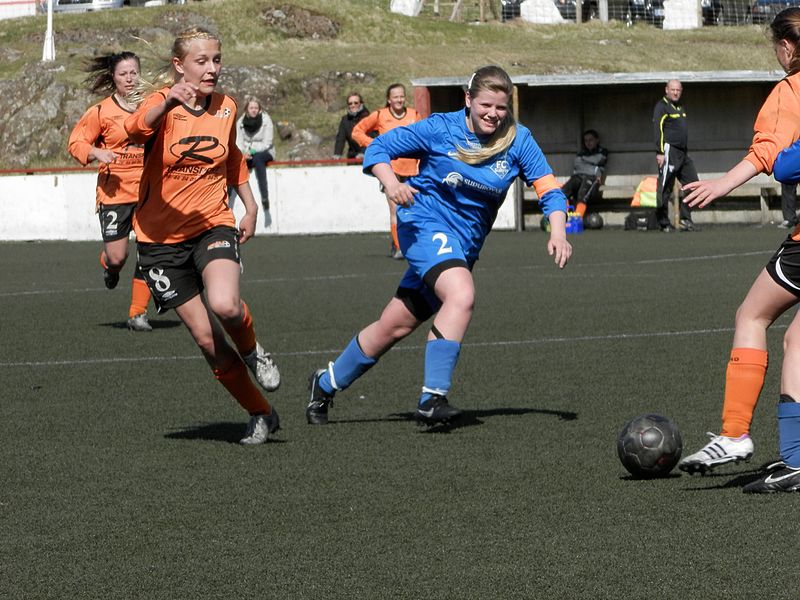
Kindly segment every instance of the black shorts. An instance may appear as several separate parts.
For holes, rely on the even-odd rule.
[[[800,297],[800,241],[794,240],[790,235],[783,243],[776,253],[772,257],[766,267],[767,271],[772,277],[774,281],[788,291],[799,297]]]
[[[184,242],[172,244],[137,243],[138,267],[149,287],[157,309],[159,313],[180,306],[203,291],[202,271],[212,261],[218,259],[228,259],[240,264],[237,229],[225,226],[219,226],[208,230],[202,234]]]
[[[100,204],[98,214],[101,227],[102,238],[104,242],[110,242],[128,237],[132,228],[132,217],[137,203],[111,205],[107,204]]]

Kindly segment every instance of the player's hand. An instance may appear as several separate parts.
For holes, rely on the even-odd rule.
[[[92,151],[92,157],[99,162],[103,164],[107,164],[115,162],[117,156],[116,153],[107,149],[97,148]]]
[[[169,91],[165,100],[168,106],[171,107],[181,104],[193,104],[199,87],[194,84],[182,81],[172,86]]]
[[[684,197],[683,202],[689,206],[702,208],[706,206],[716,199],[727,194],[730,191],[720,178],[717,179],[703,180],[692,182],[685,185],[682,189],[684,192],[689,191],[690,193]]]
[[[256,227],[257,211],[245,214],[240,221],[239,226],[239,244],[245,244],[248,240],[254,236]]]
[[[548,254],[554,257],[555,264],[560,268],[564,268],[570,259],[572,252],[572,247],[565,237],[551,237],[548,242],[547,247]]]
[[[656,154],[656,160],[658,168],[660,169],[663,167],[665,159],[663,154]]]
[[[419,191],[406,183],[399,182],[390,188],[386,186],[385,191],[386,195],[389,200],[394,203],[401,206],[409,206],[414,204],[414,195]]]

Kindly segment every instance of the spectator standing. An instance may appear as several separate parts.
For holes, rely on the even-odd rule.
[[[364,104],[361,94],[357,92],[351,92],[347,97],[347,113],[341,118],[335,142],[333,158],[337,159],[342,158],[344,150],[345,142],[347,146],[346,158],[353,159],[363,155],[365,148],[353,139],[352,132],[355,125],[369,115],[369,111]]]
[[[562,190],[577,214],[583,217],[586,211],[587,206],[600,198],[600,186],[604,176],[608,153],[600,144],[599,134],[593,128],[584,132],[582,138],[582,146],[574,160],[573,174],[567,182],[562,186]]]
[[[236,129],[238,146],[245,158],[248,171],[255,170],[261,199],[261,203],[264,210],[265,225],[269,226],[271,219],[269,213],[270,208],[266,170],[267,164],[274,160],[274,129],[272,120],[257,98],[250,96],[245,99],[245,112],[238,120]]]
[[[96,189],[96,209],[99,217],[104,248],[100,255],[105,287],[113,290],[119,282],[120,272],[128,258],[129,235],[132,228],[133,213],[139,198],[139,183],[142,173],[144,148],[130,141],[122,122],[136,109],[136,104],[129,96],[139,82],[140,64],[138,56],[131,52],[120,52],[91,59],[87,67],[88,76],[86,82],[93,93],[111,93],[108,97],[88,109],[73,129],[68,142],[68,152],[84,166],[97,160],[99,167]],[[150,298],[150,291],[139,270],[135,267],[132,283],[131,300],[127,325],[132,331],[152,331],[146,313]]]
[[[693,161],[688,154],[688,123],[685,109],[679,103],[683,90],[681,82],[675,78],[667,81],[664,97],[656,103],[653,113],[653,123],[656,148],[656,160],[659,171],[656,216],[661,230],[667,232],[675,230],[669,220],[668,210],[672,197],[673,186],[676,178],[684,185],[699,180]],[[694,231],[694,227],[689,206],[680,202],[680,230],[685,231]]]
[[[798,223],[796,208],[797,208],[797,184],[793,184],[781,183],[781,201],[783,220],[779,225],[779,228],[788,229],[794,228]]]
[[[353,129],[352,137],[361,147],[366,148],[373,142],[374,137],[385,133],[395,128],[412,124],[422,119],[416,109],[406,106],[406,89],[401,83],[393,83],[386,89],[386,106],[370,114],[358,122]],[[418,159],[404,157],[391,160],[391,168],[402,182],[418,173]],[[387,200],[390,216],[390,226],[392,242],[390,256],[396,259],[402,259],[403,255],[400,249],[397,232],[396,204],[390,200],[387,194]],[[382,183],[381,192],[386,192]]]

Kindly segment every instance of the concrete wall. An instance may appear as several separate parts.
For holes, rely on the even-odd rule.
[[[317,166],[317,167],[268,168],[272,224],[265,228],[263,215],[259,216],[257,234],[324,234],[358,232],[389,232],[388,208],[376,178],[363,175],[359,166]],[[0,240],[100,240],[99,224],[94,209],[96,173],[91,172],[41,175],[7,176],[0,179]],[[499,213],[495,229],[513,229],[516,225],[514,200],[511,192]],[[239,217],[243,211],[241,201],[237,201],[233,210]],[[257,183],[253,174],[250,184],[258,198]]]

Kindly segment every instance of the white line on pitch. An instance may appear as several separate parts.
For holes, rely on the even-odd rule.
[[[465,342],[463,347],[504,347],[575,342],[583,342],[621,340],[631,340],[648,338],[704,335],[733,332],[735,330],[731,327],[676,331],[606,334],[608,335],[548,337],[519,340],[489,341],[481,342]],[[152,356],[103,358],[72,360],[0,362],[0,367],[34,367],[86,365],[125,363],[136,363],[175,360],[198,360],[202,358],[199,354],[188,356]],[[340,353],[342,349],[328,349],[326,350],[310,350],[290,352],[274,353],[277,357],[318,356],[334,356]],[[418,351],[425,348],[421,345],[404,345],[393,348],[393,351]],[[771,329],[785,329],[788,325],[774,325]]]
[[[749,252],[672,258],[646,259],[630,261],[614,261],[594,263],[572,263],[568,269],[585,268],[593,268],[608,266],[633,265],[641,265],[712,260],[750,256],[767,255],[770,251],[753,251]],[[306,282],[357,279],[372,277],[387,276],[397,277],[399,273],[389,272],[374,273],[339,274],[295,277],[273,277],[250,279],[243,279],[241,284],[264,283]],[[107,292],[105,288],[79,288],[63,290],[36,290],[5,292],[0,292],[0,298],[9,297],[44,295],[70,293]],[[523,270],[550,269],[552,264],[515,267]],[[478,272],[489,272],[502,269],[511,269],[511,267],[481,267]]]

